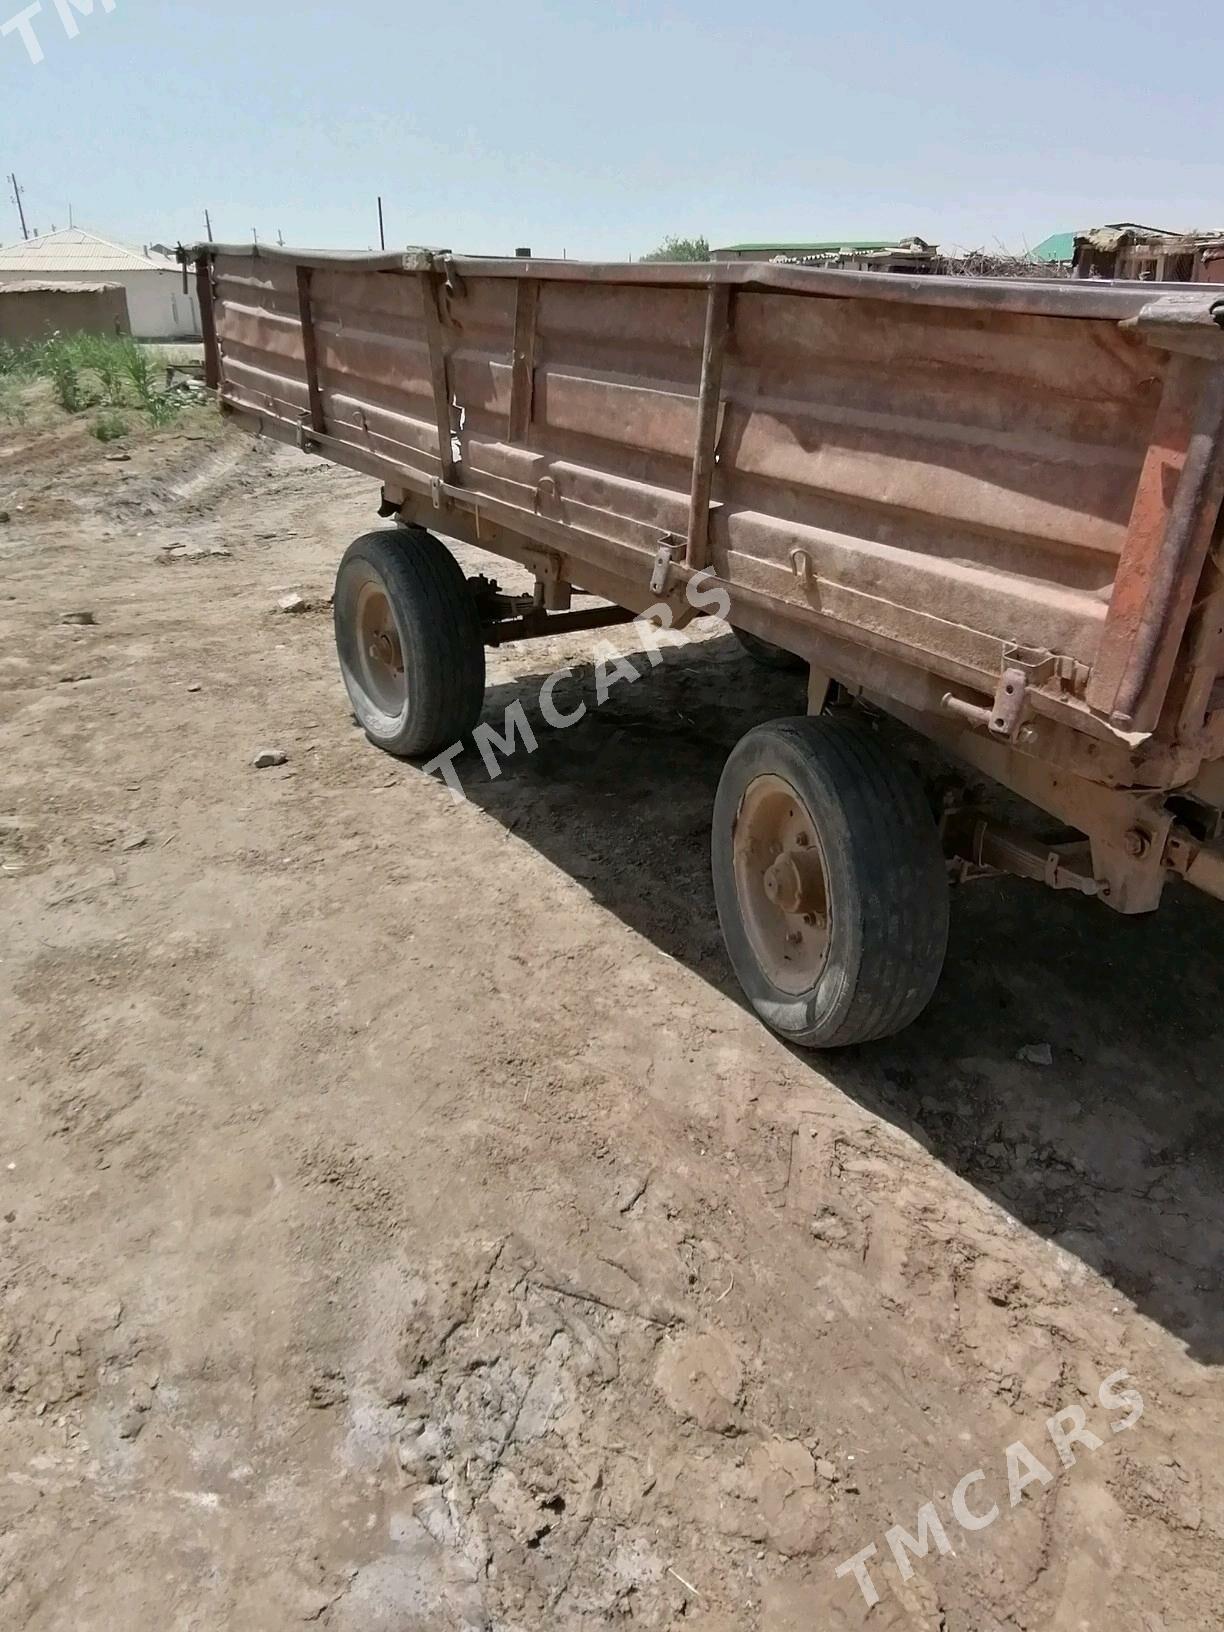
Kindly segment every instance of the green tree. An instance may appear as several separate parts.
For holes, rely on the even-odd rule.
[[[642,260],[648,262],[703,262],[710,260],[710,248],[707,237],[702,236],[686,238],[668,235],[657,249],[642,256]]]

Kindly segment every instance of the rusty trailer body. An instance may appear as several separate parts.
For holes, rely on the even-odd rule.
[[[381,479],[386,516],[482,545],[534,569],[544,606],[563,614],[572,585],[635,613],[665,600],[678,623],[691,614],[685,585],[704,572],[727,594],[734,626],[809,663],[812,714],[831,696],[861,699],[915,727],[953,756],[1046,812],[1065,830],[1051,843],[1000,830],[965,809],[942,814],[943,842],[964,875],[1001,868],[1097,896],[1124,913],[1152,910],[1172,873],[1224,894],[1224,577],[1220,517],[1224,480],[1224,299],[1210,287],[995,281],[832,272],[774,264],[610,265],[460,258],[425,252],[354,257],[208,245],[194,249],[209,371],[225,409],[254,428]],[[775,809],[771,852],[797,854]],[[848,1041],[810,1028],[777,1027],[801,1041]],[[827,933],[835,902],[799,916]]]

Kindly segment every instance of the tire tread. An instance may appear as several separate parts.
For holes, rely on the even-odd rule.
[[[877,738],[864,722],[831,716],[773,721],[748,735],[788,738],[817,776],[844,832],[861,903],[861,955],[850,1000],[833,1029],[789,1036],[791,1042],[823,1047],[844,1046],[892,1035],[913,1021],[928,1003],[938,981],[946,948],[948,920],[948,885],[936,828],[918,777],[900,757]]]
[[[339,576],[353,557],[361,557],[380,572],[398,612],[413,632],[405,650],[410,702],[409,716],[394,744],[379,743],[390,751],[410,758],[435,753],[470,734],[480,715],[485,689],[484,647],[478,612],[461,568],[443,542],[424,529],[398,527],[374,530],[354,540],[341,562]]]

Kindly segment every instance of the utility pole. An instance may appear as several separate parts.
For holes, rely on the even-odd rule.
[[[11,173],[8,178],[12,187],[12,194],[19,216],[24,240],[28,240],[30,236],[25,217],[22,201],[23,190],[18,183],[15,173]]]
[[[277,242],[279,247],[284,247],[284,242],[283,231],[278,228]]]
[[[385,252],[386,246],[384,221],[383,202],[382,197],[380,194],[377,200],[380,242],[381,249]]]
[[[204,214],[207,241],[212,243],[213,239],[210,216],[209,212],[206,207]]]

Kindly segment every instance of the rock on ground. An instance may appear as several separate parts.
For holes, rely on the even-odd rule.
[[[38,439],[0,477],[0,502],[23,522],[5,557],[0,698],[3,1116],[0,1150],[0,1617],[15,1632],[94,1627],[156,1632],[316,1625],[330,1632],[598,1632],[810,1632],[814,1628],[1193,1632],[1217,1624],[1224,1522],[1224,1336],[1219,908],[1183,890],[1154,918],[1121,919],[1089,901],[996,880],[957,892],[945,982],[918,1026],[875,1047],[804,1056],[775,1042],[746,1011],[727,969],[710,894],[706,825],[723,755],[752,723],[802,710],[802,684],[757,669],[716,626],[594,708],[594,634],[490,652],[491,707],[522,699],[540,741],[494,779],[464,760],[466,801],[370,747],[351,721],[325,619],[267,621],[281,584],[327,582],[347,541],[373,524],[376,483],[199,423],[137,445],[118,485],[84,430]],[[903,1581],[884,1537],[931,1500],[948,1532]],[[88,686],[62,688],[64,605],[96,608]],[[1101,1443],[1062,1466],[1045,1422],[1074,1406]],[[1051,1472],[1009,1505],[1005,1450],[1020,1440]],[[231,559],[168,573],[156,556],[169,543],[228,549]],[[588,714],[559,733],[538,714],[540,679],[564,665],[555,706]],[[839,1564],[870,1544],[879,1604],[871,1611]],[[294,754],[293,780],[250,778],[252,743]],[[979,1468],[968,1504],[999,1519],[967,1533],[950,1513],[957,1482]],[[1125,1370],[1144,1413],[1101,1405],[1100,1380]],[[462,548],[463,566],[525,589],[513,567]],[[1058,1039],[1044,1070],[1015,1057],[1041,1037]]]

